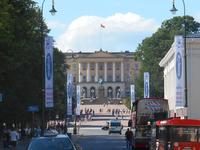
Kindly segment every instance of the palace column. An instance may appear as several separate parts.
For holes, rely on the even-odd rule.
[[[82,67],[81,69],[82,66],[80,62],[79,63],[79,71],[78,69],[79,75],[79,83],[82,82],[82,76],[81,71]]]
[[[125,81],[124,80],[124,65],[122,61],[121,63],[121,82]]]
[[[90,63],[88,61],[87,68],[87,82],[90,82]]]
[[[113,62],[113,82],[115,82],[115,62]]]
[[[104,62],[104,81],[107,82],[107,62]]]
[[[95,82],[98,82],[98,63],[96,61],[95,70]]]

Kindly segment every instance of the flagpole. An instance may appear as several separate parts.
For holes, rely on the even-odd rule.
[[[102,28],[100,24],[100,50],[102,50]]]
[[[103,29],[106,27],[102,24],[100,24],[100,50],[102,50],[103,36],[102,38],[103,34],[102,36],[103,32]]]

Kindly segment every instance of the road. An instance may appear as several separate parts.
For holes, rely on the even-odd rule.
[[[79,136],[78,134],[74,140],[75,143],[82,147],[82,150],[126,150],[126,142],[124,136],[125,128],[123,131],[122,135],[115,133],[117,134],[114,134],[108,135],[108,131],[103,131],[99,128],[81,128],[80,131]]]

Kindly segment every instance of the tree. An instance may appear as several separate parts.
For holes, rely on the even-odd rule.
[[[135,59],[137,59],[142,62],[141,63],[140,75],[138,80],[136,82],[136,86],[137,94],[140,98],[143,97],[143,73],[145,72],[149,72],[150,74],[150,96],[155,97],[163,97],[164,93],[163,76],[163,68],[159,67],[159,63],[161,60],[165,55],[170,48],[173,42],[175,34],[176,35],[184,34],[184,17],[175,17],[171,19],[164,21],[159,29],[150,37],[144,39],[140,45],[139,43],[138,49],[137,47]],[[186,32],[187,34],[191,33],[195,33],[199,32],[199,29],[200,25],[198,22],[194,21],[194,18],[190,16],[185,16]]]
[[[60,117],[64,118],[66,110],[66,78],[65,73],[67,68],[66,68],[64,60],[65,60],[65,56],[64,53],[63,53],[56,48],[54,48],[54,86],[54,102],[55,106],[54,112],[54,116],[57,115],[62,116]]]
[[[42,56],[43,56],[43,46],[41,46],[41,41],[48,32],[49,31],[41,15],[41,11],[33,0],[22,0],[18,1],[14,0],[1,0],[0,5],[1,9],[0,10],[0,92],[3,92],[5,96],[4,101],[0,105],[0,121],[6,121],[11,123],[14,121],[22,122],[25,121],[31,121],[31,114],[27,113],[27,107],[31,105],[39,105],[41,111],[41,103],[43,99],[42,96],[42,86],[43,82],[42,73],[42,65],[44,64]],[[55,74],[55,94],[56,102],[58,98],[59,99],[63,99],[58,91],[64,91],[63,72],[62,68],[64,60],[62,53],[55,49],[54,51],[55,57],[55,61],[54,67],[56,71]],[[41,27],[44,30],[41,33]]]

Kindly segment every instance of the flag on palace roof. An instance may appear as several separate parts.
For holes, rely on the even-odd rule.
[[[100,26],[103,28],[105,28],[105,25],[101,24]]]

